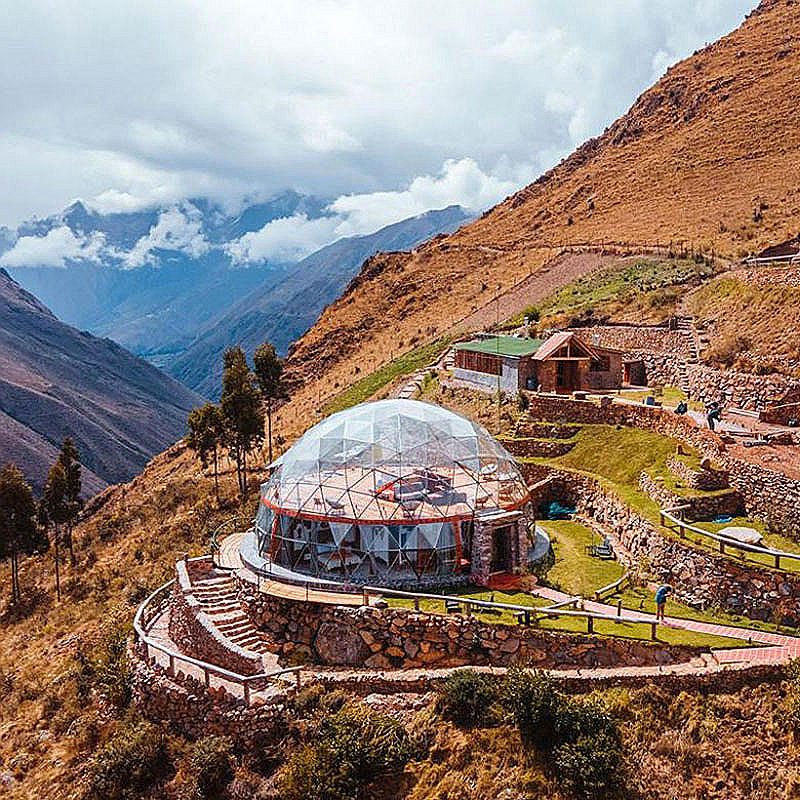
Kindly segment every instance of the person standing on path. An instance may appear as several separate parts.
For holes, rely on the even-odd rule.
[[[664,584],[659,587],[655,593],[656,611],[656,619],[662,621],[665,619],[665,609],[667,598],[673,591],[672,585]]]

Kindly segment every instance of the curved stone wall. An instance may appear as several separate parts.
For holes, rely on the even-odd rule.
[[[266,633],[283,659],[308,661],[331,666],[364,667],[377,669],[479,665],[505,666],[518,662],[544,668],[623,665],[628,666],[678,663],[690,660],[700,650],[619,638],[562,634],[519,625],[493,624],[474,616],[431,614],[401,608],[345,607],[281,598],[261,592],[244,576],[237,576],[240,598],[252,621]]]
[[[703,608],[718,608],[754,619],[775,621],[794,626],[800,625],[800,575],[741,563],[731,558],[698,549],[659,532],[653,524],[633,511],[618,497],[598,480],[585,474],[563,470],[549,470],[552,480],[541,486],[542,500],[561,499],[576,507],[578,513],[596,520],[617,539],[620,559],[630,568],[637,568],[643,561],[658,580],[673,585],[677,598],[691,605]],[[524,472],[539,481],[548,468],[537,467],[531,471],[526,464]]]

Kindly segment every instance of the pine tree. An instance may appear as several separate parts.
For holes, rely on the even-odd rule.
[[[19,579],[19,554],[31,554],[41,545],[36,524],[36,507],[31,488],[18,468],[12,464],[6,464],[0,471],[0,558],[11,558],[11,603],[16,606],[21,600],[21,591]]]
[[[245,499],[247,491],[247,454],[264,441],[264,417],[260,393],[248,365],[244,351],[239,346],[225,351],[221,408],[225,429],[225,443],[235,462],[240,498]]]
[[[284,361],[278,357],[272,344],[264,342],[255,352],[254,359],[254,370],[262,396],[266,402],[267,416],[268,461],[272,463],[273,457],[272,414],[275,403],[288,397],[287,391],[283,377]]]
[[[219,504],[218,464],[218,451],[223,442],[225,429],[223,416],[220,407],[212,403],[208,403],[191,411],[187,420],[189,431],[186,438],[187,444],[198,456],[204,469],[208,467],[210,460],[213,465],[214,472],[215,494],[216,499]]]
[[[68,547],[71,565],[75,566],[75,559],[73,543],[73,527],[83,506],[81,495],[82,484],[81,477],[81,467],[78,450],[70,437],[64,439],[58,459],[58,463],[63,467],[66,481],[65,486],[65,508],[67,516],[64,531],[64,540]]]
[[[44,515],[47,522],[52,525],[53,535],[56,584],[57,599],[61,598],[60,585],[60,546],[63,535],[63,527],[69,519],[69,509],[67,495],[67,475],[61,463],[57,460],[50,469],[44,491],[43,502]]]

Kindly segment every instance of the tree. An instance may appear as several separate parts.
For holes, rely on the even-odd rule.
[[[272,415],[274,403],[289,396],[283,378],[284,360],[278,357],[272,344],[265,342],[254,353],[254,371],[262,396],[266,402],[268,430],[267,434],[268,446],[268,459],[271,464],[273,459]]]
[[[243,500],[247,491],[247,454],[264,440],[264,417],[260,393],[241,347],[236,347],[225,351],[221,408],[225,429],[225,443],[235,462],[240,495]]]
[[[19,554],[32,554],[40,544],[36,522],[36,507],[31,488],[25,480],[21,471],[13,464],[6,464],[0,471],[0,558],[10,558],[12,583],[11,598],[12,606],[21,602],[21,594],[19,578]]]
[[[212,403],[208,403],[191,411],[187,420],[189,431],[186,440],[187,444],[198,456],[204,469],[208,467],[210,460],[213,465],[216,501],[219,503],[218,464],[218,450],[224,438],[225,428],[223,416],[220,407]]]
[[[67,476],[62,464],[57,460],[50,469],[44,491],[42,514],[46,524],[51,524],[53,528],[55,570],[57,599],[60,599],[60,544],[63,534],[63,525],[70,519],[70,514],[68,501]]]
[[[81,467],[78,451],[73,441],[68,437],[64,439],[57,462],[63,467],[65,475],[65,508],[66,516],[64,532],[64,538],[69,550],[70,564],[75,566],[75,559],[72,534],[74,525],[83,506],[81,495],[82,484],[81,477]]]

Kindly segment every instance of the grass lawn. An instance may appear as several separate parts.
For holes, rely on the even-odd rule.
[[[555,564],[547,574],[547,584],[569,594],[592,597],[594,591],[615,581],[624,574],[624,568],[616,561],[595,558],[586,553],[586,545],[600,543],[600,537],[589,528],[573,520],[545,520],[536,524],[544,528],[550,535],[556,559]]]
[[[777,628],[774,624],[762,622],[716,610],[700,611],[670,597],[667,604],[666,612],[668,616],[736,627],[749,628],[758,630],[775,632]],[[614,604],[617,600],[622,599],[624,608],[651,613],[656,613],[654,593],[651,589],[644,587],[632,587],[609,598],[607,602]]]
[[[709,635],[661,626],[657,632],[658,641],[662,643],[714,648],[728,648],[746,645],[744,640]],[[522,606],[538,607],[549,605],[548,601],[521,591],[492,591],[477,587],[469,587],[459,590],[454,588],[448,594]],[[650,641],[650,625],[600,620],[594,620],[594,634]],[[565,633],[587,634],[587,623],[585,618],[563,616],[555,619],[540,619],[539,629]],[[483,622],[494,624],[516,624],[514,612],[482,613],[479,617]],[[443,601],[420,600],[420,610],[430,613],[445,614]],[[412,599],[387,597],[387,602],[394,607],[413,608]]]
[[[678,531],[660,526],[659,505],[638,488],[639,474],[645,469],[653,478],[662,478],[665,487],[683,496],[720,494],[720,492],[700,492],[683,487],[666,466],[666,461],[676,453],[677,441],[640,429],[598,425],[584,425],[577,435],[575,447],[565,455],[551,459],[535,458],[530,461],[586,472],[606,482],[625,504],[650,521],[665,535],[678,538]],[[763,533],[767,546],[800,554],[800,545],[787,537],[768,531],[760,524],[744,519],[738,519],[726,524],[755,527]],[[726,554],[729,558],[744,563],[774,568],[774,559],[769,556],[738,551],[727,547]],[[715,542],[687,531],[686,543],[699,549],[718,554],[720,549]],[[793,573],[800,572],[800,560],[783,559],[781,563],[782,570]],[[697,468],[700,460],[698,454],[689,450],[682,458],[690,467]],[[696,526],[714,531],[726,526],[707,522],[699,522]]]
[[[634,390],[624,390],[619,393],[623,399],[643,402],[646,397],[653,395],[661,402],[663,406],[672,407],[677,406],[679,402],[687,400],[687,394],[681,389],[674,386],[665,386],[660,391],[656,389]],[[703,403],[695,400],[689,400],[688,403],[689,408],[696,411],[704,411],[704,407]]]
[[[322,411],[325,416],[351,407],[369,399],[377,392],[398,378],[407,375],[430,364],[447,348],[451,341],[450,337],[443,337],[416,348],[394,359],[350,386],[327,403]]]

